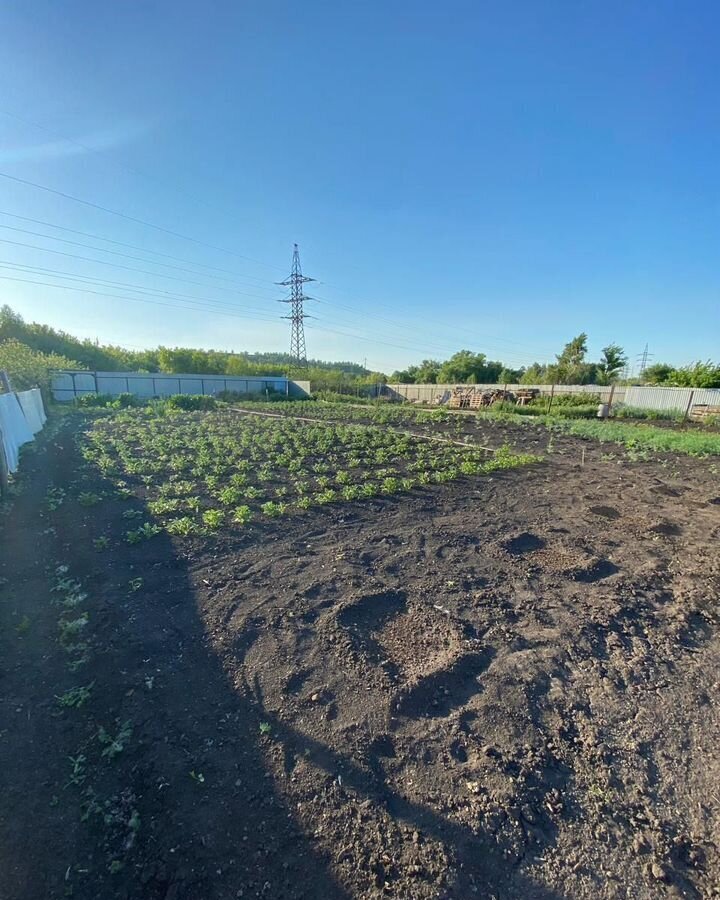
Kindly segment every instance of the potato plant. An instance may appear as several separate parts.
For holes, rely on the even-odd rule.
[[[182,412],[161,416],[143,408],[122,410],[113,416],[98,418],[83,436],[83,454],[103,473],[121,481],[123,489],[131,489],[145,501],[146,512],[170,533],[184,537],[290,515],[316,506],[387,496],[533,461],[534,457],[514,455],[503,450],[490,457],[483,449],[427,441],[390,428],[329,422],[302,422],[289,418],[268,418],[242,415],[229,410]],[[127,533],[127,540],[134,544],[154,536],[157,524],[147,523]],[[137,516],[133,509],[126,512],[127,519]]]

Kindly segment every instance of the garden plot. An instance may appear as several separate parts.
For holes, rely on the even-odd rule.
[[[95,415],[71,414],[46,448],[26,459],[24,487],[0,528],[0,769],[7,773],[0,818],[2,900],[37,898],[184,900],[274,897],[290,900],[447,900],[713,897],[720,886],[720,719],[715,698],[720,667],[720,469],[712,458],[626,449],[497,418],[395,418],[413,410],[377,410],[388,421],[342,420],[345,409],[329,408],[320,424],[216,411],[177,413],[161,402],[150,408]],[[506,450],[495,453],[430,439],[461,437]],[[397,433],[422,428],[426,437]]]
[[[534,462],[538,457],[510,452],[506,447],[490,454],[482,448],[428,440],[385,428],[247,416],[225,411],[157,415],[154,410],[139,409],[100,419],[86,432],[85,458],[94,463],[103,475],[114,478],[117,489],[128,492],[130,485],[139,490],[153,519],[128,530],[129,542],[139,542],[164,528],[173,535],[188,535],[245,525],[255,520],[282,517],[317,506],[387,496]]]

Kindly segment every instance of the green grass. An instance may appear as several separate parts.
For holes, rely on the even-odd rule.
[[[660,428],[649,425],[624,423],[598,420],[561,420],[557,419],[550,422],[545,419],[544,424],[553,430],[583,438],[593,439],[605,443],[610,442],[624,445],[628,449],[655,452],[672,452],[695,456],[720,455],[720,434],[692,431],[678,431],[668,428]]]

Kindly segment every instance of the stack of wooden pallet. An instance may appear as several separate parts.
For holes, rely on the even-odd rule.
[[[693,405],[690,416],[693,420],[703,421],[715,417],[720,418],[720,406],[715,405],[715,406],[704,404]]]

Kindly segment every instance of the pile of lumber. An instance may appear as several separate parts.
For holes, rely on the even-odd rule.
[[[515,402],[515,395],[511,392],[500,389],[494,390],[480,390],[473,387],[457,387],[453,389],[447,404],[449,408],[486,408],[497,402],[504,401]]]
[[[703,404],[698,404],[693,406],[690,415],[690,419],[702,421],[715,417],[720,418],[720,406]]]

